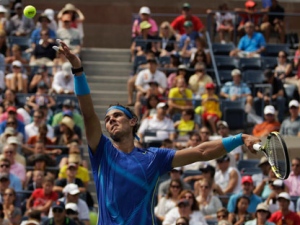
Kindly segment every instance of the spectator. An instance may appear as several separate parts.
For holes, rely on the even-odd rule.
[[[19,45],[13,44],[15,45],[12,45],[11,49],[12,55],[10,56],[6,56],[5,61],[6,65],[11,66],[9,65],[15,61],[20,61],[22,65],[23,63],[24,65],[28,64],[28,60],[27,59],[23,57],[21,47]],[[10,67],[8,70],[10,71]]]
[[[167,114],[168,106],[166,103],[162,102],[156,105],[157,113],[152,117],[146,118],[146,119],[142,121],[140,128],[139,126],[138,135],[141,139],[140,142],[143,143],[147,143],[151,141],[162,141],[167,138],[174,140],[175,136],[174,129],[174,125],[173,121],[166,116]],[[153,133],[150,136],[149,132]]]
[[[12,188],[7,188],[4,193],[3,200],[3,210],[5,218],[9,219],[12,225],[18,225],[21,223],[22,217],[22,212],[20,208],[16,206],[17,195],[16,194],[15,190]]]
[[[186,83],[184,78],[180,77],[179,76],[176,80],[176,87],[170,89],[168,96],[169,114],[176,116],[176,114],[181,114],[182,111],[187,109],[191,109],[193,108],[192,103],[192,96],[193,98],[192,90],[188,88],[187,87]]]
[[[17,112],[16,107],[12,106],[10,106],[6,108],[6,110],[7,114],[3,117],[4,120],[0,123],[0,133],[1,135],[4,131],[6,127],[12,127],[18,131],[18,132],[22,133],[24,139],[25,135],[25,126],[23,122],[22,121],[22,117]],[[9,119],[9,124],[7,124],[8,122]],[[5,116],[7,115],[7,117]]]
[[[18,192],[22,190],[22,185],[21,181],[17,176],[10,172],[10,167],[11,165],[9,159],[2,157],[0,159],[0,174],[4,173],[9,174],[9,178],[10,182],[9,187],[10,187],[16,191]]]
[[[26,74],[22,73],[22,64],[20,61],[16,60],[12,62],[12,73],[7,74],[5,78],[6,87],[18,93],[27,93],[28,89],[27,91],[28,78]]]
[[[232,211],[229,215],[228,221],[232,223],[234,225],[238,225],[243,224],[248,221],[252,219],[252,217],[251,213],[249,213],[247,209],[250,203],[250,199],[246,196],[245,196],[241,195],[243,196],[238,197],[236,203],[235,209],[233,213]]]
[[[142,115],[143,115],[141,119],[141,121],[147,118],[148,117],[153,117],[157,112],[156,107],[160,101],[160,100],[157,95],[150,95],[146,100],[146,106],[142,108]]]
[[[0,7],[0,21],[1,19],[0,26],[0,30],[6,32],[8,29],[9,24],[9,20],[7,18],[7,10],[2,4]]]
[[[28,182],[27,186],[27,190],[33,192],[35,190],[39,188],[42,188],[43,184],[44,175],[44,171],[40,170],[34,170],[32,173],[32,182]],[[29,194],[28,199],[30,196]]]
[[[17,36],[29,36],[34,29],[35,26],[34,23],[33,19],[30,19],[24,16],[23,13],[23,8],[21,3],[17,3],[14,7],[14,8],[16,11],[16,15],[12,16],[10,19],[9,27],[9,31],[10,35]]]
[[[54,30],[50,29],[49,26],[49,25],[51,22],[50,18],[45,13],[41,13],[38,19],[39,25],[32,33],[31,36],[31,41],[33,45],[33,48],[41,43],[41,38],[43,38],[42,33],[43,35],[47,34],[47,36],[43,36],[46,38],[47,37],[48,42],[53,43],[56,37],[56,32],[55,34],[56,29]]]
[[[180,167],[175,167],[169,172],[170,178],[166,180],[161,183],[160,184],[158,188],[158,198],[159,200],[163,197],[167,195],[168,191],[168,189],[170,186],[172,180],[180,180],[181,184],[183,190],[190,189],[192,188],[186,183],[185,183],[181,177],[182,173],[182,168]]]
[[[252,22],[248,22],[245,24],[245,28],[246,34],[240,40],[238,46],[238,48],[233,50],[230,52],[230,56],[247,57],[247,58],[256,57],[260,57],[261,54],[265,49],[266,42],[262,34],[254,31],[254,25]]]
[[[82,221],[87,225],[89,224],[89,210],[87,205],[86,202],[79,198],[80,191],[77,185],[72,183],[67,185],[66,185],[63,190],[63,192],[65,195],[65,197],[59,199],[59,201],[64,202],[67,204],[70,203],[75,203],[78,207],[78,211],[79,213],[78,218]],[[55,214],[53,210],[55,209],[53,208],[51,208],[48,217],[50,218],[54,216]]]
[[[195,66],[195,74],[190,77],[188,82],[189,86],[193,92],[193,96],[200,99],[203,94],[205,94],[205,89],[206,84],[211,83],[213,83],[213,81],[211,77],[207,74],[206,73],[206,67],[204,63],[197,63]]]
[[[291,199],[289,194],[285,192],[283,192],[278,195],[277,199],[279,202],[279,210],[273,213],[269,219],[269,221],[274,223],[277,225],[281,224],[298,225],[300,222],[300,218],[296,213],[289,210],[289,206]]]
[[[57,72],[54,76],[54,79],[52,85],[52,89],[58,94],[74,94],[74,88],[73,75],[71,69],[71,64],[68,62],[67,62],[62,65],[62,71]]]
[[[209,50],[207,53],[205,49],[198,49],[198,47],[197,46],[197,50],[191,57],[191,59],[190,68],[195,69],[196,69],[195,66],[199,63],[203,64],[202,63],[206,66],[209,66],[210,64],[211,58],[209,52]],[[200,45],[197,43],[204,42],[203,38],[197,38],[196,40],[196,45]],[[201,45],[203,45],[202,43]]]
[[[159,35],[161,42],[161,51],[160,56],[164,56],[169,55],[175,51],[177,51],[177,46],[176,41],[175,32],[168,21],[164,21],[160,26],[160,30]]]
[[[10,221],[8,219],[4,218],[5,214],[4,216],[3,210],[3,206],[1,202],[0,204],[0,223],[3,225],[10,225]],[[30,223],[29,225],[31,225]]]
[[[42,82],[44,83],[47,89],[48,89],[52,87],[53,77],[51,74],[48,74],[48,68],[44,65],[42,66],[40,66],[37,71],[32,78],[32,79],[29,86],[29,92],[34,93],[37,91],[38,85]]]
[[[280,129],[280,124],[277,120],[276,122],[275,111],[275,110],[274,106],[270,105],[266,105],[264,109],[264,115],[265,121],[259,124],[256,124],[253,129],[253,135],[257,137],[264,137],[268,136],[270,132],[275,131],[277,131],[277,133]]]
[[[223,207],[217,210],[217,218],[218,222],[223,221],[228,221],[229,212],[228,211],[226,208]]]
[[[5,57],[11,56],[10,55],[10,50],[8,46],[6,36],[6,32],[4,30],[0,30],[0,53]],[[0,7],[0,15],[1,13],[1,5]]]
[[[242,75],[240,70],[236,69],[233,69],[231,73],[233,81],[226,82],[224,86],[221,89],[221,91],[220,96],[232,101],[242,101],[246,102],[245,112],[249,112],[252,110],[253,98],[251,94],[251,90],[250,89],[246,83],[242,82]]]
[[[79,216],[78,208],[77,204],[73,203],[67,203],[65,207],[66,211],[66,216],[71,219],[74,220],[77,225],[85,225],[85,223],[79,219],[78,214]]]
[[[30,66],[36,66],[36,65],[40,66],[45,65],[50,67],[53,66],[53,61],[56,57],[56,51],[51,47],[55,46],[55,44],[51,42],[49,42],[49,31],[43,30],[41,30],[40,33],[41,38],[38,44],[36,44],[33,51],[31,55],[30,62]]]
[[[264,203],[261,203],[257,205],[255,215],[255,219],[251,220],[246,222],[245,225],[255,225],[259,224],[266,225],[275,225],[274,223],[267,221],[270,218],[271,214],[271,213],[268,206]]]
[[[216,214],[219,208],[220,209],[222,206],[222,204],[219,198],[218,197],[213,195],[212,189],[212,185],[208,180],[204,179],[203,178],[200,182],[199,190],[199,194],[196,198],[197,201],[199,205],[199,209],[203,214],[204,215],[206,220],[215,219],[217,218]]]
[[[298,115],[299,107],[299,102],[296,100],[291,100],[289,103],[289,109],[290,117],[286,118],[282,123],[280,129],[280,134],[288,136],[296,136],[300,137],[300,116]]]
[[[65,55],[61,53],[58,51],[56,54],[56,58],[53,60],[52,73],[54,75],[58,72],[62,70],[62,65],[67,62],[68,62],[68,61],[65,56]]]
[[[230,213],[236,213],[235,210],[238,204],[238,199],[243,196],[245,196],[248,200],[249,201],[246,208],[244,209],[249,213],[254,213],[258,204],[262,202],[262,199],[258,196],[254,194],[253,193],[254,186],[253,185],[253,181],[251,177],[252,176],[243,176],[242,179],[242,192],[234,194],[235,195],[230,196],[230,197],[227,208]]]
[[[27,143],[29,145],[34,145],[38,142],[40,142],[44,144],[45,145],[53,145],[53,143],[51,139],[50,138],[53,134],[53,128],[44,122],[40,122],[36,127],[32,127],[33,130],[37,129],[37,132],[34,136],[34,133],[31,134],[33,135],[29,137]],[[50,127],[50,130],[48,130],[48,127]],[[41,113],[40,115],[42,115]]]
[[[66,213],[65,206],[64,202],[60,201],[56,201],[52,203],[52,209],[53,213],[51,217],[49,216],[47,217],[49,218],[42,223],[44,225],[57,225],[64,224],[73,225],[77,225],[73,220],[67,217],[66,218]]]
[[[70,48],[72,53],[78,55],[79,53],[80,55],[82,38],[81,38],[79,30],[71,26],[72,18],[71,14],[63,14],[61,18],[62,23],[62,27],[57,30],[57,38],[58,38],[65,42]]]
[[[193,109],[187,109],[182,111],[180,120],[179,120],[174,123],[174,127],[177,131],[176,139],[180,142],[184,142],[188,141],[189,137],[189,134],[196,132],[198,132],[199,128],[198,124],[196,122],[195,124],[194,118],[195,114]]]
[[[214,179],[217,185],[219,185],[224,193],[226,194],[233,193],[237,194],[236,193],[240,192],[241,188],[241,176],[238,170],[234,167],[230,167],[230,158],[228,155],[224,155],[224,156],[218,159],[217,160],[217,164],[219,169],[216,173]],[[234,210],[228,210],[231,212]]]
[[[275,69],[275,77],[276,77],[284,82],[286,78],[290,78],[292,74],[291,74],[293,69],[292,66],[292,65],[288,60],[288,54],[284,51],[279,51],[278,56],[277,63],[278,61],[278,63]]]
[[[277,200],[277,199],[280,194],[281,193],[285,192],[286,187],[285,186],[283,180],[275,179],[277,180],[273,180],[272,185],[272,191],[269,195],[266,201],[264,201],[268,204],[270,212],[273,213],[279,209],[279,203]],[[289,210],[293,212],[295,211],[295,206],[293,202],[291,201],[290,200],[289,206]]]
[[[17,132],[15,128],[10,126],[9,123],[5,129],[4,133],[1,134],[0,139],[0,143],[3,145],[7,144],[7,141],[9,137],[14,136],[18,139],[19,143],[22,143],[24,139],[23,135],[19,132]],[[15,122],[13,121],[9,121],[8,123]],[[9,120],[11,119],[13,118],[9,118]]]
[[[151,26],[150,30],[148,32],[149,35],[153,37],[157,36],[158,32],[158,28],[156,23],[154,19],[151,18],[151,12],[149,7],[145,6],[144,6],[140,8],[139,13],[139,18],[134,20],[132,28],[132,37],[133,39],[141,35],[141,33],[140,24],[145,21],[152,25]]]
[[[176,225],[189,225],[189,219],[185,217],[181,217],[176,220]]]
[[[70,117],[66,116],[61,120],[60,125],[60,133],[55,136],[53,140],[53,142],[57,145],[64,146],[74,141],[78,142],[78,144],[81,144],[81,141],[79,137],[75,132],[74,129],[74,124],[75,126],[73,119]]]
[[[1,202],[3,202],[4,194],[6,189],[9,188],[10,182],[9,178],[9,174],[7,173],[1,173],[0,176],[0,198]]]
[[[253,192],[253,193],[262,197],[263,198],[267,198],[271,192],[270,183],[270,181],[271,183],[273,178],[269,175],[273,174],[273,172],[271,172],[271,167],[269,163],[267,158],[263,156],[260,160],[259,164],[257,166],[260,168],[261,172],[259,173],[253,174],[252,177],[254,184],[255,188]]]
[[[1,111],[0,119],[0,123],[8,119],[9,113],[7,112],[7,108],[13,106],[11,107],[15,107],[18,112],[17,111],[17,116],[20,121],[24,121],[24,119],[23,114],[19,113],[23,105],[16,97],[16,95],[12,90],[8,89],[6,89],[6,91],[4,93],[4,99],[0,104],[0,113]],[[18,107],[18,111],[17,109]]]
[[[177,17],[172,21],[171,25],[176,32],[181,35],[185,33],[184,24],[187,21],[191,21],[193,26],[193,30],[197,32],[203,32],[205,28],[203,24],[199,18],[197,16],[193,15],[192,14],[191,7],[189,3],[184,3],[182,6],[182,15],[181,15]]]
[[[15,153],[16,151],[15,157],[15,161],[19,163],[25,167],[26,165],[26,161],[24,156],[17,152],[21,152],[21,148],[20,143],[16,137],[14,136],[12,136],[7,139],[7,145],[9,145],[11,149],[12,147],[14,150]],[[3,155],[4,157],[9,159],[9,157],[5,156],[4,152],[4,148],[7,146],[4,146],[3,149]],[[7,153],[10,154],[10,152]],[[12,164],[11,165],[12,167]]]
[[[167,195],[160,198],[157,205],[154,210],[155,212],[156,217],[161,221],[164,221],[165,217],[165,216],[171,209],[175,208],[177,203],[179,199],[179,196],[181,192],[183,189],[181,181],[179,179],[177,180],[171,180],[170,185],[169,184]]]
[[[37,168],[36,169],[47,167],[55,167],[56,165],[56,159],[52,156],[49,154],[53,154],[53,151],[49,150],[48,151],[45,149],[45,145],[41,141],[37,141],[34,146],[33,155],[32,155],[27,158],[27,162],[28,166],[32,166]],[[33,174],[32,175],[32,171],[28,171],[26,176],[32,178]],[[44,166],[37,166],[36,167],[37,163],[44,164]]]
[[[292,170],[289,176],[285,181],[285,185],[287,186],[289,193],[289,195],[294,196],[299,196],[300,194],[300,189],[299,191],[300,183],[300,158],[297,157],[292,159],[291,168]]]
[[[277,0],[272,0],[272,3],[268,10],[270,14],[268,16],[268,22],[263,23],[261,26],[261,30],[263,31],[266,38],[266,41],[269,42],[271,31],[273,30],[279,34],[280,41],[281,43],[285,43],[285,30],[284,17],[284,13],[285,11],[283,7],[279,5]]]
[[[43,187],[38,189],[34,190],[32,194],[26,203],[26,207],[27,211],[31,211],[29,210],[32,209],[39,210],[44,216],[47,215],[50,208],[53,202],[57,200],[58,196],[56,192],[52,191],[52,189],[54,184],[54,180],[51,176],[46,176],[43,181]]]
[[[44,10],[43,14],[45,14],[50,21],[50,23],[48,23],[48,28],[54,31],[56,31],[58,28],[57,21],[56,23],[55,17],[54,19],[55,14],[54,10],[50,8],[48,8]],[[36,27],[40,27],[41,25],[38,21]]]
[[[174,87],[176,87],[177,78],[181,77],[185,79],[186,83],[188,83],[189,77],[188,78],[188,73],[186,65],[182,64],[180,65],[176,68],[177,70],[177,71],[170,74],[169,75],[167,79],[168,87],[168,89],[170,89]]]
[[[183,190],[180,195],[180,199],[177,204],[177,207],[174,208],[168,212],[163,223],[163,225],[169,225],[174,224],[174,223],[177,219],[181,217],[185,217],[189,218],[189,224],[192,225],[199,225],[197,224],[207,225],[206,221],[203,214],[199,211],[199,208],[193,192],[188,190]]]
[[[295,51],[294,62],[294,66],[296,70],[297,71],[295,76],[290,78],[293,78],[294,81],[293,82],[295,85],[297,85],[298,89],[298,93],[300,93],[300,79],[299,81],[300,77],[300,45],[298,45],[298,49]],[[287,80],[286,82],[292,82]]]

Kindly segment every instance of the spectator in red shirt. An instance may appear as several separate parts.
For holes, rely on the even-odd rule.
[[[291,200],[289,194],[285,192],[283,192],[279,194],[277,199],[279,203],[279,210],[273,213],[270,218],[269,221],[274,223],[277,225],[300,225],[300,218],[296,213],[289,210],[289,205]]]
[[[190,3],[184,3],[182,7],[182,15],[181,15],[177,17],[172,21],[171,25],[176,32],[181,35],[184,34],[185,34],[185,30],[184,25],[185,21],[191,21],[193,24],[193,29],[194,31],[203,32],[204,30],[204,26],[201,20],[196,16],[192,15]]]
[[[58,195],[56,192],[52,191],[54,184],[54,180],[51,176],[46,176],[43,181],[43,187],[35,190],[27,201],[26,205],[26,209],[29,210],[38,210],[43,213],[41,214],[47,215],[53,201],[55,201],[58,199]]]

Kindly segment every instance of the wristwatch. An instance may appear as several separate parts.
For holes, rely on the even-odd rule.
[[[79,72],[83,72],[83,70],[84,72],[83,67],[78,67],[80,68],[72,68],[72,74],[79,73]]]

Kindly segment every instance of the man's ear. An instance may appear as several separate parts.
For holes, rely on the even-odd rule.
[[[131,119],[130,120],[130,124],[131,126],[135,126],[137,124],[138,120],[138,119],[139,118],[135,117]]]

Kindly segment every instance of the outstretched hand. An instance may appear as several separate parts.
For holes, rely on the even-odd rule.
[[[79,68],[83,65],[81,65],[81,61],[78,56],[77,56],[71,52],[68,46],[62,40],[58,39],[56,41],[59,46],[53,46],[53,49],[58,52],[64,55],[68,59],[71,64],[73,68]]]
[[[259,143],[262,141],[258,138],[250,135],[244,134],[243,133],[242,137],[245,145],[251,152],[255,154],[258,151],[254,150],[253,145],[257,143]]]

